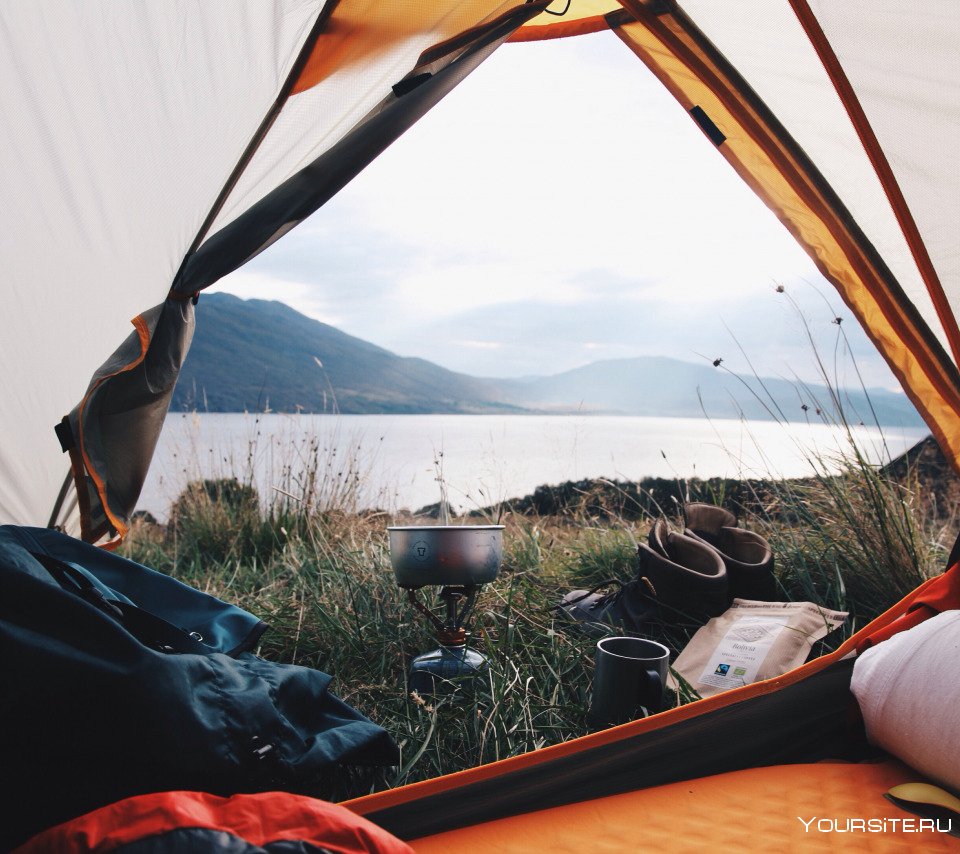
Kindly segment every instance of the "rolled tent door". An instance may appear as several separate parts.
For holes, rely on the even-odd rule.
[[[69,454],[77,494],[81,537],[87,542],[95,542],[106,536],[126,532],[158,440],[178,376],[192,339],[195,321],[193,301],[171,298],[134,319],[135,330],[95,373],[81,402],[73,409],[60,428],[61,442]]]

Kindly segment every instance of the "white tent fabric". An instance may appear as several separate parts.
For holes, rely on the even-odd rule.
[[[957,225],[960,221],[960,171],[944,167],[955,159],[960,129],[960,12],[955,0],[932,0],[917,8],[890,0],[880,3],[852,2],[838,3],[819,0],[811,5],[860,102],[900,188],[942,284],[954,316],[960,311],[960,243],[957,238]]]
[[[217,232],[262,198],[265,194],[330,149],[390,93],[392,85],[406,76],[424,50],[518,5],[512,0],[467,0],[444,7],[412,1],[386,3],[371,0],[339,0],[332,17],[334,25],[319,37],[316,54],[338,58],[317,83],[290,96],[268,137],[264,140],[210,230]]]
[[[947,337],[888,198],[834,86],[788,0],[745,0],[737,4],[737,15],[730,15],[728,6],[708,0],[682,0],[683,9],[747,81],[814,162],[878,251],[945,350],[950,353]],[[843,22],[842,29],[848,37],[857,39],[871,51],[867,60],[878,61],[878,55],[900,52],[896,25],[904,10],[902,3],[871,3],[869,13],[855,8],[864,4],[819,3],[833,16],[842,5],[853,20]],[[914,77],[914,69],[898,55],[891,63],[890,75],[898,76],[898,88],[911,87],[910,104],[923,92],[924,81]],[[923,174],[940,179],[940,173],[915,159],[931,153],[917,145],[914,152],[904,151],[905,169],[920,178]],[[886,21],[886,36],[877,42],[863,39],[865,21]],[[876,79],[862,90],[890,106],[896,97],[883,81],[878,92]],[[957,81],[956,51],[945,65],[944,74]],[[911,119],[895,115],[895,124],[909,127]],[[960,26],[960,20],[954,15],[953,28]]]
[[[4,405],[21,420],[0,448],[0,522],[45,524],[68,468],[51,427],[76,404],[96,368],[130,332],[129,321],[163,300],[197,235],[210,238],[339,141],[392,92],[392,86],[410,72],[424,51],[517,7],[516,3],[494,0],[442,3],[298,0],[258,3],[75,4],[51,1],[5,7],[0,22],[0,102],[6,115],[22,119],[0,142],[0,156],[8,167],[1,195],[6,210],[25,213],[7,231],[7,308],[23,320],[0,344],[6,366]],[[320,19],[325,23],[315,44],[307,39]],[[244,155],[255,138],[252,158]]]
[[[11,319],[0,338],[4,435],[0,447],[0,522],[46,524],[68,467],[52,428],[76,404],[96,368],[131,331],[130,319],[162,301],[186,252],[226,180],[280,90],[322,6],[321,0],[279,0],[256,3],[169,2],[158,4],[41,0],[4,4],[0,21],[0,112],[5,118],[0,141],[0,206],[3,210],[3,315]]]

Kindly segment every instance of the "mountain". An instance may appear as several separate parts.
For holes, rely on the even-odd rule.
[[[446,370],[425,360],[402,357],[301,314],[283,303],[253,299],[246,301],[224,293],[203,294],[197,308],[197,331],[174,395],[173,408],[218,412],[271,410],[284,412],[399,413],[447,412],[456,413],[486,413],[518,411],[518,407],[503,401],[498,384]]]
[[[554,376],[513,381],[500,381],[508,400],[523,401],[524,405],[540,409],[568,409],[575,402],[580,411],[642,415],[737,417],[741,414],[751,420],[768,420],[774,417],[790,421],[819,420],[817,409],[832,413],[835,407],[829,388],[777,378],[744,377],[731,373],[721,366],[700,365],[662,357],[640,357],[628,359],[598,361]],[[839,398],[848,422],[880,423],[905,427],[925,425],[905,394],[870,388],[865,394],[862,390],[843,390]]]
[[[823,387],[798,390],[795,384],[782,379],[744,380],[722,369],[658,356],[602,361],[556,375],[518,379],[484,379],[450,371],[424,360],[402,357],[308,317],[277,301],[242,300],[224,293],[203,294],[197,309],[197,331],[174,396],[173,408],[218,412],[271,410],[275,411],[340,412],[345,414],[578,412],[635,415],[736,417],[738,412],[755,421],[773,417],[743,383],[759,390],[760,381],[789,420],[815,419],[818,406],[830,411],[830,393]],[[871,422],[870,403],[881,423],[902,426],[922,426],[922,422],[905,395],[878,389],[869,391],[869,402],[862,392],[845,393],[842,401],[849,420]]]

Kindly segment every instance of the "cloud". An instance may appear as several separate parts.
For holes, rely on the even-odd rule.
[[[585,268],[600,267],[613,276],[636,276],[682,284],[685,293],[716,302],[725,294],[749,292],[755,285],[813,266],[775,217],[749,190],[661,85],[612,35],[602,33],[592,37],[503,48],[354,181],[347,191],[352,201],[368,210],[368,227],[405,244],[429,247],[438,268],[453,253],[461,259],[451,272],[471,264],[492,263],[516,268],[536,288],[539,275],[559,282]]]
[[[455,370],[492,377],[557,372],[603,358],[656,354],[692,359],[722,357],[747,369],[738,341],[761,373],[810,374],[808,334],[785,298],[777,299],[772,286],[785,282],[812,318],[828,310],[804,279],[831,290],[774,215],[760,203],[665,90],[613,35],[599,35],[547,43],[504,46],[318,213],[219,286],[239,295],[280,299],[307,314],[399,353],[423,357]],[[872,382],[896,386],[866,338],[852,323],[846,328]],[[825,322],[831,363],[838,329]]]
[[[519,376],[557,373],[602,359],[628,358],[643,355],[663,355],[695,362],[723,358],[726,365],[736,371],[821,381],[817,354],[830,374],[845,384],[857,384],[856,363],[868,385],[898,389],[895,379],[846,309],[830,306],[813,286],[796,280],[787,285],[788,295],[776,293],[772,286],[758,294],[727,301],[724,305],[644,301],[618,295],[615,289],[598,287],[593,299],[585,299],[572,310],[569,306],[536,300],[518,301],[508,308],[487,305],[423,325],[415,349],[401,335],[381,344],[402,353],[421,356],[462,372],[488,376]],[[838,313],[845,319],[843,329],[832,322]]]

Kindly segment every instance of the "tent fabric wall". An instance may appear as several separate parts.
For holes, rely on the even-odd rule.
[[[114,360],[96,368],[124,337],[131,317],[137,338],[143,338],[142,314],[174,286],[189,295],[244,262],[326,200],[487,54],[479,50],[484,24],[500,27],[499,41],[546,5],[483,0],[452,4],[440,0],[382,4],[361,0],[287,0],[258,4],[199,4],[181,0],[150,7],[93,2],[80,5],[51,0],[4,7],[0,37],[6,48],[0,61],[0,101],[6,114],[23,120],[0,143],[9,176],[2,188],[5,209],[22,213],[8,229],[7,309],[23,320],[0,341],[5,367],[5,407],[18,414],[18,427],[0,447],[0,521],[19,523],[47,523],[68,467],[51,428],[73,407],[92,374],[103,398]],[[95,429],[83,423],[83,401],[73,418],[83,472],[72,466],[80,491],[86,535],[101,531],[124,533],[156,441],[153,406],[150,431],[126,422],[141,439],[112,453],[83,447]],[[411,97],[398,113],[407,115],[389,133],[369,134],[369,117],[399,97],[392,90],[431,49],[479,27],[474,43],[437,58],[429,72],[455,65],[443,85],[431,80],[434,102]],[[271,220],[278,207],[260,204],[290,180],[303,193],[297,216]],[[339,145],[322,189],[309,166]],[[62,513],[52,521],[71,526],[76,514]],[[199,249],[204,276],[184,275],[197,267]],[[355,145],[357,125],[364,125],[363,145]],[[244,228],[230,228],[244,217]]]

